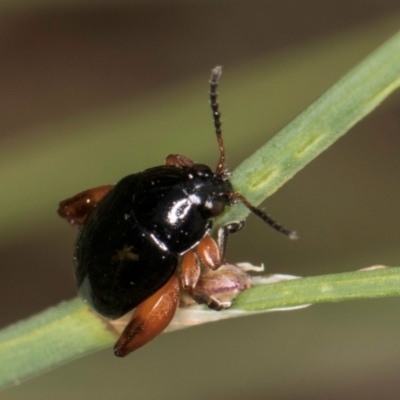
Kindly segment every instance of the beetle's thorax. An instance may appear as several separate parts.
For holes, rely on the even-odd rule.
[[[177,254],[182,254],[194,246],[210,231],[212,224],[210,219],[221,214],[229,201],[226,192],[232,192],[231,184],[221,176],[212,172],[208,167],[196,163],[193,167],[162,166],[149,169],[138,175],[132,206],[132,217],[142,227],[153,232],[156,237],[172,251]]]

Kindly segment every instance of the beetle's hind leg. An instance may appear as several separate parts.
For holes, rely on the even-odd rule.
[[[79,193],[74,196],[59,203],[58,213],[61,217],[66,219],[71,225],[79,227],[84,224],[88,216],[98,203],[113,187],[113,185],[107,185],[87,190]]]
[[[124,330],[114,347],[115,356],[124,357],[144,345],[153,339],[163,331],[168,326],[176,311],[179,301],[180,293],[179,279],[176,272],[165,285],[138,306],[134,311],[130,321]]]

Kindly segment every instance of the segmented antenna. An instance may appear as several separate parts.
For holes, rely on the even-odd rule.
[[[290,239],[298,239],[297,232],[289,230],[285,228],[272,219],[272,218],[262,211],[251,204],[244,196],[236,192],[232,192],[228,194],[231,198],[231,199],[235,201],[239,200],[252,212],[259,217],[266,223],[279,232],[286,236]]]
[[[221,119],[220,121],[221,114],[219,111],[219,105],[217,101],[217,90],[219,79],[221,75],[222,71],[222,66],[216,66],[212,71],[210,82],[210,99],[211,107],[213,114],[214,125],[217,138],[220,156],[216,169],[216,174],[222,175],[224,171],[225,159],[225,151],[223,143],[221,127]]]
[[[219,111],[219,105],[217,99],[217,89],[222,70],[222,66],[216,66],[212,71],[210,82],[210,100],[216,134],[219,148],[220,156],[216,169],[216,174],[223,175],[227,172],[224,170],[225,160],[225,151],[223,143],[221,127],[221,114]],[[254,206],[242,195],[236,192],[230,192],[225,194],[234,202],[239,200],[252,212],[259,217],[266,223],[279,232],[291,239],[297,239],[298,237],[296,232],[287,229],[273,220],[272,218],[262,211]]]

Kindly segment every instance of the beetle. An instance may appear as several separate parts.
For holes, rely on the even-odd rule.
[[[225,167],[225,151],[222,138],[220,113],[217,98],[217,88],[222,69],[219,65],[212,70],[210,82],[210,98],[214,124],[220,156],[214,173],[208,166],[194,162],[187,157],[174,154],[167,156],[165,165],[157,166],[125,177],[116,184],[103,186],[81,192],[59,204],[58,213],[71,224],[79,228],[74,257],[76,283],[79,295],[100,315],[109,319],[117,319],[134,309],[132,317],[114,347],[115,355],[122,357],[144,345],[158,335],[168,326],[178,306],[182,288],[198,303],[203,303],[212,309],[219,310],[229,307],[230,303],[222,302],[202,288],[197,288],[202,266],[216,271],[223,263],[228,235],[241,229],[245,221],[233,222],[219,228],[216,240],[210,234],[214,218],[222,214],[225,208],[239,201],[268,224],[291,239],[297,237],[295,232],[287,230],[272,220],[267,214],[250,204],[244,196],[234,190],[229,179],[230,174]]]

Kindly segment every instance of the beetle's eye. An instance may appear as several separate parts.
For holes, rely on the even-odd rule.
[[[210,200],[206,201],[205,206],[210,215],[210,217],[215,217],[221,215],[225,208],[226,202],[223,201],[219,199],[217,200]]]

